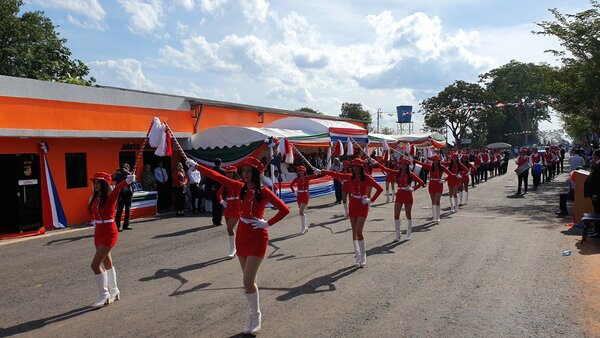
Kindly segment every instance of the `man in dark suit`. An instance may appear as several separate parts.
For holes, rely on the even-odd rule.
[[[221,185],[217,182],[211,179],[206,178],[205,183],[205,193],[207,197],[211,199],[212,205],[212,221],[214,226],[222,225],[223,208],[219,201],[217,197],[217,191],[220,189]],[[221,174],[225,175],[225,170],[221,168],[222,163],[221,159],[218,158],[213,161],[215,165],[213,169]]]
[[[591,198],[595,214],[600,214],[600,149],[596,149],[593,153],[591,164],[592,170],[591,174],[587,178],[585,182],[584,189],[584,197]],[[592,237],[600,237],[600,225],[596,223],[595,229],[595,233],[588,236]]]
[[[130,216],[130,212],[132,201],[133,190],[131,186],[125,186],[119,193],[117,205],[116,219],[115,219],[119,233],[121,230],[121,221],[123,210],[125,208],[125,216],[123,220],[123,230],[132,230],[129,226]],[[128,175],[131,175],[130,168],[129,164],[123,163],[122,167],[118,169],[113,178],[117,185],[118,184],[126,179]]]

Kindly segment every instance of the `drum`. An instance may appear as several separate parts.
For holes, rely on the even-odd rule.
[[[415,175],[419,176],[422,169],[422,166],[418,164],[415,163],[414,166],[413,171],[415,174]]]
[[[533,165],[533,167],[532,174],[538,176],[536,175],[541,175],[542,171],[542,164],[538,163],[537,163]]]
[[[520,175],[532,167],[531,163],[527,162],[517,168],[515,171],[517,175]]]

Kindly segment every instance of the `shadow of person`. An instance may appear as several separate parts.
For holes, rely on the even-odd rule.
[[[90,235],[86,235],[73,237],[53,240],[46,243],[45,246],[58,245],[70,243],[78,241],[83,239],[92,238],[94,237],[94,234],[88,234]]]
[[[332,217],[330,221],[323,222],[317,223],[311,223],[311,226],[309,227],[321,227],[328,230],[333,234],[337,233],[330,227],[327,226],[330,225],[338,223],[346,219],[342,217]]]
[[[402,241],[385,243],[379,246],[370,248],[366,251],[367,255],[367,256],[379,254],[390,253],[395,253],[395,252],[391,250],[407,242],[407,240],[400,240]]]
[[[281,301],[286,301],[302,295],[314,294],[335,291],[336,289],[335,282],[357,271],[359,268],[355,266],[345,267],[332,273],[323,276],[317,277],[300,286],[287,289],[275,288],[277,290],[287,290],[287,292],[277,297],[276,300]],[[262,288],[266,290],[270,288]]]
[[[59,322],[73,318],[94,310],[94,309],[89,306],[85,306],[60,314],[19,324],[11,327],[0,328],[0,337],[7,337],[13,335],[30,332],[34,330],[39,329],[47,325],[54,323]]]
[[[168,238],[187,235],[188,234],[209,229],[214,228],[214,226],[203,226],[201,227],[197,227],[184,230],[171,233],[168,233],[154,236],[152,239]]]
[[[302,234],[298,233],[288,235],[272,239],[269,239],[268,244],[270,247],[274,248],[274,250],[270,255],[269,253],[268,258],[274,258],[279,257],[284,255],[282,254],[276,254],[276,252],[281,248],[275,244],[273,244],[279,242],[283,241],[297,237],[302,236]]]

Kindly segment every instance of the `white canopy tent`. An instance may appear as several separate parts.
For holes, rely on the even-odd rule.
[[[263,141],[270,137],[280,138],[309,137],[311,135],[302,130],[298,130],[274,128],[241,127],[237,126],[219,126],[217,127],[209,128],[193,135],[191,140],[193,149],[197,149],[233,147],[245,146],[258,141]]]
[[[367,143],[367,137],[368,131],[361,127],[351,123],[343,121],[338,121],[313,118],[288,117],[270,123],[267,127],[289,129],[299,129],[313,135],[329,134],[331,141],[341,140],[342,142],[346,142],[348,137],[352,137],[356,142],[363,143]]]

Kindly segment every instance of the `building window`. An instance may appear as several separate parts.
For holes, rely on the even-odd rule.
[[[65,155],[66,171],[67,189],[79,188],[88,187],[87,172],[86,157],[86,153],[66,153]]]

